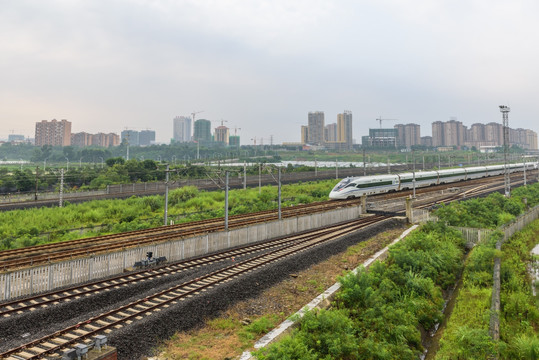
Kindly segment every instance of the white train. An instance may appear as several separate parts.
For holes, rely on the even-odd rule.
[[[409,190],[413,188],[413,180],[414,176],[412,172],[408,173],[354,177],[349,177],[342,180],[333,188],[329,195],[329,199],[348,199],[357,198],[362,196],[404,190]],[[494,165],[492,166],[482,166],[431,171],[416,171],[415,176],[415,188],[448,183],[504,174],[504,165]],[[508,164],[510,173],[523,171],[525,165],[527,170],[537,169],[537,163],[527,162],[527,163]]]

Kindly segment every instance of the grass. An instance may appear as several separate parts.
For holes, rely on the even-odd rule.
[[[134,196],[128,199],[91,201],[79,204],[69,204],[62,208],[41,208],[0,212],[0,250],[24,247],[47,243],[155,227],[162,225],[164,208],[163,196],[139,197]],[[170,219],[174,219],[175,223],[181,223],[224,216],[224,191],[205,192],[191,186],[171,191],[168,211]],[[230,215],[273,209],[277,208],[277,186],[264,186],[259,194],[259,189],[231,190],[229,196]],[[288,206],[326,200],[331,189],[335,185],[335,180],[286,185],[282,186],[283,198],[289,199],[281,205]],[[99,226],[92,229],[86,229],[83,235],[80,234],[80,228]]]

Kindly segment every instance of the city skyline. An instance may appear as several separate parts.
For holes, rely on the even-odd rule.
[[[116,133],[126,127],[155,129],[158,143],[168,143],[173,136],[170,118],[202,111],[203,118],[218,121],[226,118],[228,128],[242,128],[237,134],[245,139],[274,137],[274,143],[301,141],[296,127],[304,122],[304,114],[311,109],[319,109],[327,114],[337,114],[345,107],[354,113],[353,138],[357,140],[377,125],[376,118],[397,118],[399,122],[420,124],[427,136],[430,123],[454,117],[466,124],[501,122],[498,105],[510,105],[509,124],[512,128],[528,128],[539,133],[539,110],[535,105],[538,51],[529,43],[539,31],[535,18],[539,5],[528,1],[511,2],[478,0],[471,4],[417,0],[413,4],[396,0],[323,2],[319,1],[256,1],[248,3],[233,1],[154,1],[66,2],[53,0],[40,3],[23,0],[3,3],[0,21],[2,83],[0,89],[0,139],[14,133],[32,137],[35,122],[48,118],[69,119],[80,129],[92,133]]]

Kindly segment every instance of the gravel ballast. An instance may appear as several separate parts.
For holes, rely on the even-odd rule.
[[[402,226],[402,220],[392,219],[369,227],[353,234],[300,253],[247,274],[164,309],[109,334],[109,344],[118,348],[118,359],[139,359],[152,354],[160,343],[178,331],[184,331],[197,327],[206,319],[215,317],[236,302],[255,297],[266,289],[296,273],[345,250],[350,246],[365,240],[383,231]],[[128,286],[112,291],[105,291],[98,294],[19,316],[0,320],[0,352],[5,351],[107,311],[141,298],[229,265],[227,260],[169,276],[165,276],[149,281],[143,281],[134,286]],[[248,258],[243,256],[239,261]]]

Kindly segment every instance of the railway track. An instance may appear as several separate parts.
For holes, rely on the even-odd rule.
[[[4,251],[0,252],[0,270],[7,270],[36,265],[78,257],[91,255],[175,239],[184,238],[206,233],[225,230],[223,218],[218,218],[187,223],[129,232],[118,234],[114,234],[35,246]],[[358,200],[349,200],[342,202],[329,201],[284,208],[282,210],[282,218],[292,217],[334,209],[358,204]],[[274,209],[260,212],[233,216],[229,217],[229,228],[235,228],[249,225],[255,223],[274,220],[278,219],[278,213]]]
[[[247,245],[205,256],[201,256],[156,267],[132,272],[113,277],[63,289],[56,291],[52,291],[34,296],[12,301],[0,303],[0,317],[9,317],[21,314],[27,311],[33,311],[82,297],[87,296],[104,291],[108,291],[142,281],[150,280],[157,277],[171,275],[176,273],[222,261],[228,260],[278,247],[285,246],[302,239],[307,236],[310,236],[311,231],[305,231],[291,236],[285,236],[259,243]],[[326,230],[330,231],[341,228],[344,224],[336,224],[325,228]]]
[[[383,216],[370,216],[334,226],[307,232],[301,235],[293,235],[287,243],[282,243],[276,248],[208,274],[158,292],[101,314],[69,326],[61,330],[6,351],[0,355],[0,359],[40,359],[53,356],[61,356],[62,351],[77,344],[90,343],[96,335],[107,335],[116,330],[130,325],[154,313],[164,311],[186,299],[194,297],[212,288],[273,263],[302,252],[340,237],[345,236],[387,218]]]
[[[187,223],[129,232],[81,239],[10,250],[0,252],[0,271],[4,271],[69,259],[93,255],[175,239],[188,237],[206,233],[225,230],[223,218],[218,218]],[[360,202],[357,198],[353,200],[330,201],[301,205],[281,209],[283,218],[324,211],[340,207],[356,205]],[[255,213],[231,216],[229,220],[229,228],[235,228],[265,221],[276,220],[278,216],[276,210],[269,210]],[[416,195],[450,188],[464,184],[471,185],[491,184],[492,182],[502,180],[503,176],[476,179],[465,182],[451,183],[437,186],[416,189]],[[408,196],[412,193],[411,189],[399,192],[387,194],[375,195],[377,199],[391,199]],[[522,177],[514,173],[512,182],[521,181]],[[452,197],[448,196],[438,202],[451,201]]]

